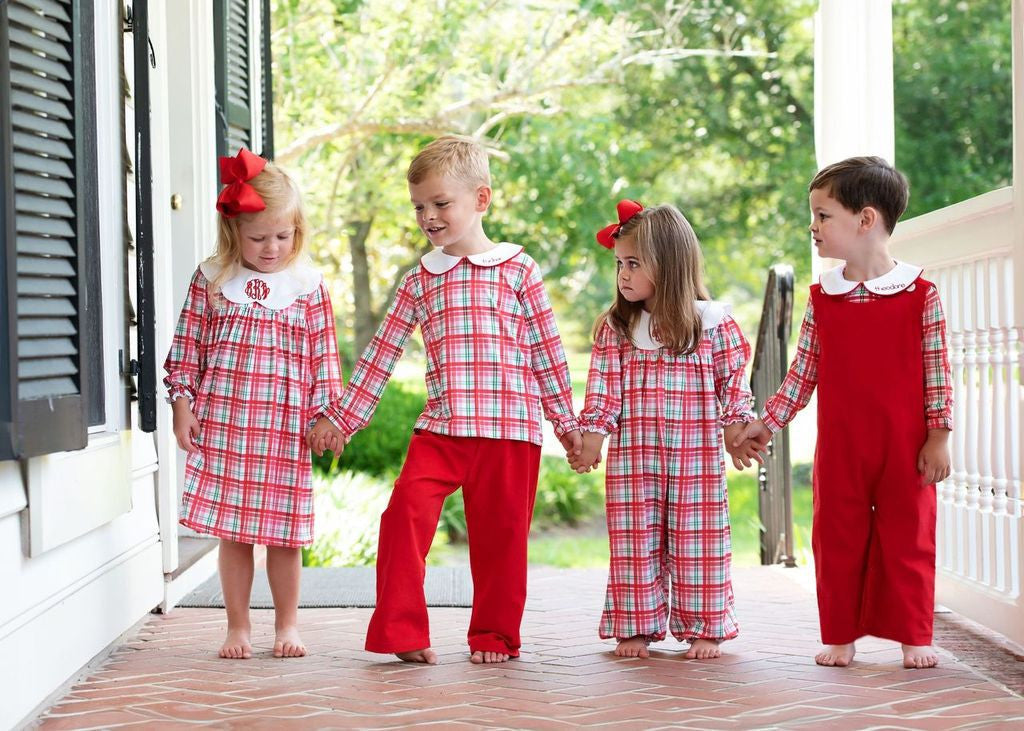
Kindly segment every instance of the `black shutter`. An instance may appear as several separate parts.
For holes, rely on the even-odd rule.
[[[4,314],[5,385],[10,396],[0,458],[23,457],[84,447],[87,441],[85,403],[90,393],[88,363],[89,338],[82,336],[90,304],[86,294],[86,245],[97,246],[98,235],[95,211],[95,131],[92,0],[10,0],[0,11],[0,29],[5,45],[0,73],[0,117],[3,197],[0,203],[5,245],[4,294],[7,306]]]
[[[250,0],[214,0],[215,77],[217,104],[217,152],[219,156],[234,155],[242,145],[251,150],[252,142],[252,81],[250,73],[250,30],[249,16]]]

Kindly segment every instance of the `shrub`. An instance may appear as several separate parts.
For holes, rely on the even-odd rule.
[[[390,485],[387,481],[365,474],[345,472],[334,476],[314,475],[314,493],[316,521],[316,537],[312,547],[302,549],[302,562],[304,566],[359,566],[372,565],[376,560],[380,516],[390,499]]]
[[[562,457],[547,455],[542,457],[539,474],[537,495],[533,517],[536,525],[565,525],[574,526],[604,510],[604,469],[578,475]]]

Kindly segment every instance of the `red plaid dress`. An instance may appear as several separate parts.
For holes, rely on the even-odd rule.
[[[541,445],[541,409],[558,436],[578,428],[572,405],[568,366],[537,263],[518,246],[503,242],[490,251],[466,257],[453,257],[436,250],[423,257],[420,266],[405,275],[387,315],[357,363],[340,403],[331,409],[331,419],[347,436],[367,426],[406,342],[418,324],[421,329],[427,358],[426,376],[427,402],[414,427],[442,435],[519,440]]]
[[[690,355],[673,355],[649,335],[650,320],[645,312],[632,340],[621,337],[607,322],[599,331],[593,349],[581,429],[611,434],[606,471],[606,511],[610,548],[610,567],[606,598],[599,628],[601,638],[644,636],[653,642],[666,638],[666,627],[678,640],[733,638],[738,632],[730,574],[731,548],[722,430],[723,425],[753,420],[752,397],[744,372],[751,349],[735,322],[718,303],[700,303],[705,330],[698,348]]]
[[[310,454],[302,438],[309,427],[341,393],[342,385],[331,301],[318,272],[300,264],[270,275],[245,269],[227,280],[218,294],[209,293],[207,276],[215,277],[216,268],[205,262],[194,274],[164,367],[170,398],[187,397],[200,424],[199,452],[188,454],[180,522],[197,531],[241,543],[289,547],[307,546],[313,541],[313,503]]]

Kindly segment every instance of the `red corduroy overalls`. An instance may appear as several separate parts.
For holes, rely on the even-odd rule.
[[[936,501],[934,485],[922,485],[917,466],[918,454],[926,439],[922,330],[923,306],[930,283],[920,278],[906,290],[865,302],[850,302],[842,295],[828,295],[817,285],[810,287],[820,346],[818,369],[818,441],[815,459],[812,538],[822,641],[826,644],[847,644],[867,634],[913,645],[929,645],[932,639],[934,598]]]

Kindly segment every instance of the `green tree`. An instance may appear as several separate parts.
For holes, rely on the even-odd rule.
[[[894,81],[897,165],[908,175],[912,191],[907,215],[913,217],[1012,183],[1012,154],[1011,3],[1000,0],[895,0],[893,7],[894,53]]]

